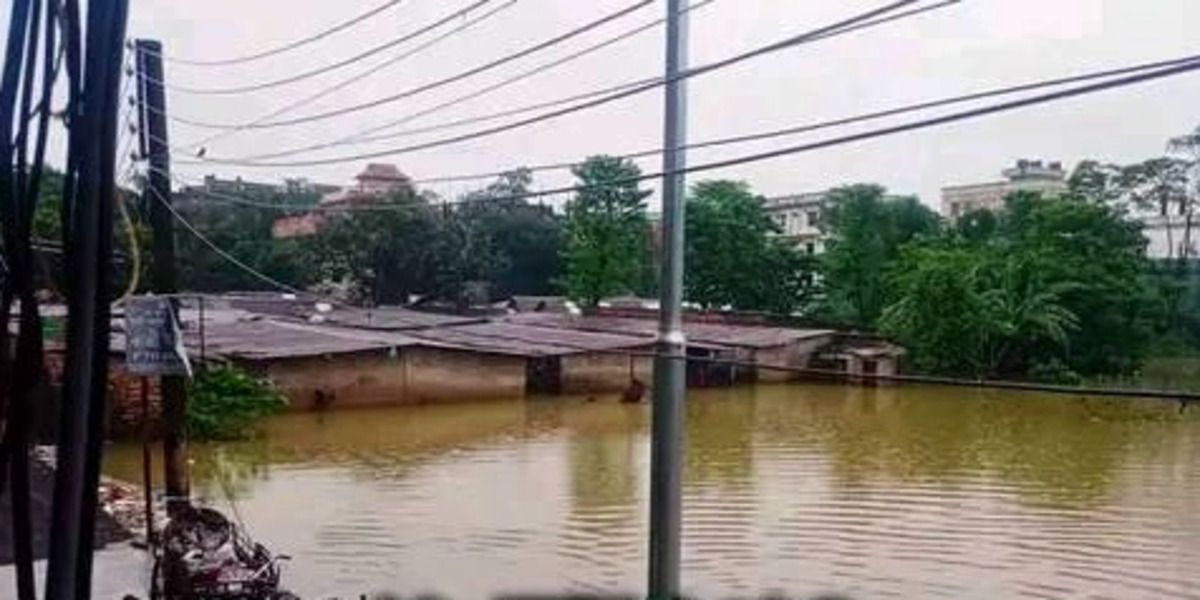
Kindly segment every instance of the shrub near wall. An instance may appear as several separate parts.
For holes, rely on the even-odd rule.
[[[227,365],[202,372],[193,380],[189,388],[187,412],[187,425],[189,437],[199,440],[226,440],[241,439],[252,436],[264,419],[279,412],[287,406],[287,400],[266,381],[259,379],[236,367]]]

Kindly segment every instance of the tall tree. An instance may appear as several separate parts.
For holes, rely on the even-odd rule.
[[[467,279],[483,280],[492,284],[495,292],[501,295],[536,295],[553,293],[560,271],[560,246],[562,242],[562,220],[550,207],[531,203],[525,199],[533,177],[528,169],[520,169],[503,175],[483,189],[467,194],[454,213],[456,224],[454,232],[462,242],[458,246],[458,255],[463,262],[462,275]]]
[[[1062,380],[1084,376],[1132,372],[1141,363],[1161,314],[1160,302],[1148,277],[1150,271],[1138,222],[1126,218],[1119,208],[1071,196],[1047,199],[1027,192],[1011,195],[993,227],[962,229],[961,225],[938,238],[931,238],[906,247],[891,273],[893,299],[880,322],[883,329],[908,347],[917,366],[938,373],[977,376],[1015,376]]]
[[[832,313],[841,320],[856,327],[873,328],[888,301],[885,274],[889,266],[898,256],[902,245],[920,236],[936,233],[939,227],[939,216],[914,197],[887,198],[885,188],[877,185],[859,184],[835,189],[828,195],[826,213],[822,221],[823,230],[828,234],[827,250],[823,257],[824,277],[828,299]]]
[[[377,210],[347,212],[331,215],[330,220],[315,238],[312,250],[315,264],[325,279],[346,281],[359,299],[376,304],[405,304],[411,295],[434,294],[438,286],[439,253],[444,249],[443,219],[436,209],[409,184],[395,191],[383,202],[376,205]]]
[[[581,189],[567,207],[567,224],[564,254],[565,271],[564,286],[569,297],[585,306],[592,307],[605,297],[637,291],[645,272],[646,248],[648,224],[645,201],[650,192],[641,190],[636,180],[641,170],[630,160],[610,156],[593,156],[572,170]]]
[[[778,226],[765,212],[762,198],[753,194],[746,182],[716,180],[696,183],[687,202],[685,279],[687,300],[709,307],[730,307],[741,310],[760,310],[787,314],[792,312],[806,300],[807,287],[812,282],[810,264],[795,247],[776,237]]]
[[[1083,200],[1105,204],[1112,204],[1121,202],[1125,193],[1121,184],[1122,172],[1122,167],[1111,163],[1103,163],[1093,160],[1084,160],[1077,164],[1067,181],[1068,191],[1076,197]]]
[[[307,265],[302,241],[295,239],[274,239],[272,230],[276,212],[258,207],[229,203],[198,194],[181,196],[176,199],[176,209],[212,243],[255,271],[282,283],[301,288],[313,282],[314,271]],[[207,292],[258,290],[275,290],[275,286],[259,278],[215,252],[205,243],[187,231],[181,231],[176,237],[176,253],[180,287],[188,291]],[[251,194],[250,199],[266,203],[285,203],[289,198],[276,194]]]
[[[906,248],[892,276],[898,299],[886,309],[881,320],[881,329],[904,343],[911,351],[917,368],[941,374],[985,378],[1027,374],[1033,371],[1046,349],[1061,354],[1078,323],[1078,317],[1064,306],[1060,294],[1061,286],[1046,286],[1039,280],[1036,262],[1028,256],[1012,253],[995,244],[965,245],[935,241]]]

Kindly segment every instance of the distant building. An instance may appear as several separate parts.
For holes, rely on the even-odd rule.
[[[316,194],[322,196],[338,191],[340,186],[316,183],[310,181],[304,178],[290,178],[284,180],[283,191],[289,194]]]
[[[278,218],[273,225],[273,235],[277,238],[287,238],[315,235],[330,215],[351,206],[377,202],[388,194],[411,184],[411,180],[393,165],[388,164],[370,163],[356,178],[356,184],[346,188],[336,188],[324,194],[315,209],[298,214],[289,215]]]
[[[764,207],[766,211],[779,227],[781,237],[792,242],[799,248],[809,254],[818,254],[823,252],[825,247],[824,236],[821,230],[821,221],[828,192],[814,192],[765,199]]]
[[[363,195],[382,195],[390,193],[402,187],[411,183],[410,179],[395,166],[390,164],[370,163],[356,178],[357,184],[357,193]]]
[[[201,195],[205,193],[236,194],[244,195],[249,194],[275,194],[285,191],[282,185],[246,181],[239,177],[231,180],[219,178],[215,175],[206,175],[202,184],[182,187],[180,192],[184,194]]]
[[[220,201],[221,196],[249,199],[258,199],[281,195],[308,194],[325,194],[340,189],[336,186],[313,183],[303,179],[287,179],[281,184],[246,181],[239,177],[232,179],[223,179],[213,175],[207,175],[199,185],[183,185],[174,195],[175,202],[183,208],[193,207],[210,204],[214,201]]]
[[[1061,194],[1067,190],[1067,174],[1061,162],[1055,161],[1044,163],[1040,160],[1022,160],[1017,161],[1014,167],[1002,171],[1004,180],[975,184],[949,186],[942,189],[941,212],[945,218],[953,220],[964,214],[978,210],[989,210],[994,211],[1003,208],[1005,199],[1009,194],[1021,191],[1038,192],[1050,195]]]
[[[1142,233],[1147,240],[1146,255],[1153,259],[1194,259],[1200,256],[1200,219],[1193,215],[1181,214],[1177,211],[1170,211],[1166,214],[1156,211],[1152,213],[1137,214],[1137,218],[1143,226]]]

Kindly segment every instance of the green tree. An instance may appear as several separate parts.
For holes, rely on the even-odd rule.
[[[449,232],[455,237],[461,268],[456,271],[461,281],[482,280],[491,283],[498,295],[539,295],[552,293],[561,270],[562,220],[550,207],[531,203],[522,197],[529,193],[532,176],[528,169],[520,169],[503,175],[483,189],[466,195],[453,213],[454,225]]]
[[[1121,201],[1125,193],[1121,184],[1122,167],[1118,165],[1091,160],[1083,160],[1075,167],[1067,181],[1068,189],[1071,194],[1080,199],[1105,204],[1113,204]]]
[[[201,372],[189,385],[187,412],[187,429],[190,437],[203,440],[236,440],[251,436],[260,422],[269,416],[277,413],[287,406],[286,398],[265,381],[257,378],[237,367],[227,365]]]
[[[1154,325],[1162,316],[1155,290],[1149,279],[1151,267],[1145,256],[1146,239],[1142,236],[1140,222],[1127,218],[1119,208],[1067,198],[1038,200],[1026,197],[1010,203],[1008,212],[1022,215],[1020,221],[1009,228],[1009,241],[1015,251],[1037,259],[1036,265],[1043,286],[1054,286],[1061,291],[1061,304],[1079,317],[1079,326],[1068,338],[1068,351],[1063,361],[1074,371],[1082,375],[1130,372],[1141,363],[1152,337]]]
[[[35,275],[39,288],[61,291],[64,285],[61,260],[62,256],[53,250],[62,243],[62,213],[64,176],[62,172],[48,167],[43,175],[39,199],[33,219],[33,240],[41,250],[35,253]],[[151,236],[143,214],[138,208],[137,190],[119,187],[117,194],[124,206],[119,206],[114,223],[113,241],[116,253],[113,289],[115,294],[123,294],[133,280],[131,271],[136,253],[141,266],[138,281],[140,289],[146,287],[150,264],[149,247]]]
[[[250,268],[277,281],[302,288],[315,282],[315,273],[308,264],[304,241],[300,239],[276,239],[273,235],[273,224],[279,213],[269,209],[225,202],[202,195],[182,195],[176,198],[176,209],[211,242]],[[276,286],[261,279],[217,253],[197,237],[177,225],[176,230],[176,261],[181,289],[199,292],[218,292],[236,290],[276,290]],[[248,197],[259,202],[281,204],[287,201],[285,196],[264,194]]]
[[[444,258],[445,247],[444,219],[425,197],[420,196],[412,186],[404,186],[368,210],[349,211],[332,214],[312,243],[310,256],[323,280],[347,282],[357,299],[375,304],[406,304],[410,295],[432,294],[438,290],[439,269],[447,267]]]
[[[650,193],[640,189],[636,180],[641,170],[630,160],[609,156],[593,156],[572,170],[581,189],[567,207],[566,241],[563,255],[565,271],[564,284],[567,295],[584,306],[592,307],[605,297],[637,291],[645,275],[648,222],[645,210],[645,199]]]
[[[915,242],[904,248],[890,275],[894,299],[881,318],[881,329],[908,347],[917,367],[933,373],[987,377],[1035,377],[1040,379],[1073,380],[1081,376],[1130,373],[1141,363],[1161,312],[1149,271],[1138,223],[1126,218],[1118,208],[1076,197],[1045,198],[1029,193],[1012,194],[990,228],[959,224],[942,236]]]
[[[837,188],[828,195],[826,213],[822,220],[823,228],[829,237],[823,257],[824,282],[831,311],[836,318],[855,327],[872,328],[888,302],[885,273],[896,258],[902,245],[920,236],[935,234],[939,228],[939,216],[914,197],[887,198],[885,187],[861,184]]]
[[[760,310],[789,314],[806,300],[808,286],[811,282],[811,265],[797,249],[775,236],[780,230],[763,209],[763,199],[753,194],[747,184],[737,181],[718,180],[701,182],[695,185],[687,201],[685,279],[687,299],[710,308],[729,306],[738,310]]]

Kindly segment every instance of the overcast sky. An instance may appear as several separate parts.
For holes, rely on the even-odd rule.
[[[786,51],[691,80],[689,132],[692,141],[785,127],[990,87],[1200,52],[1193,25],[1200,16],[1200,2],[1189,0],[964,0],[961,4],[920,17]],[[1125,162],[1161,152],[1166,138],[1200,125],[1200,73],[941,128],[749,165],[706,175],[744,179],[766,196],[811,191],[849,182],[873,181],[936,204],[941,186],[996,179],[1000,170],[1019,157],[1075,162],[1086,157]],[[129,36],[161,39],[169,56],[212,59],[234,57],[270,48],[317,31],[380,4],[381,0],[133,0]],[[528,128],[449,147],[384,158],[415,178],[486,171],[657,147],[661,142],[661,89],[639,97]],[[366,101],[433,81],[554,36],[629,4],[634,0],[517,0],[515,5],[466,32],[290,115],[303,115]],[[351,115],[295,127],[240,132],[208,145],[209,157],[240,157],[329,140],[421,110],[661,17],[666,1],[661,0],[577,40],[445,88]],[[290,53],[234,67],[202,67],[168,63],[166,79],[178,87],[226,87],[276,79],[341,59],[440,18],[475,0],[407,0],[364,24]],[[701,65],[880,5],[882,0],[718,0],[691,15],[691,63]],[[661,27],[598,53],[461,106],[412,122],[413,127],[564,97],[662,73],[663,31]],[[196,96],[172,90],[168,110],[187,119],[233,123],[249,121],[327,85],[363,71],[411,47],[411,43],[323,76],[261,92],[232,96]],[[258,168],[179,165],[175,170],[189,180],[210,173],[274,181],[289,175],[346,184],[366,161],[320,167]],[[690,153],[694,164],[827,136],[838,131]],[[440,136],[447,132],[375,144],[342,147],[305,156],[334,156],[403,145]],[[171,142],[182,147],[207,136],[211,131],[171,123]],[[542,187],[569,183],[568,174],[546,174],[536,180]],[[441,194],[459,194],[469,186],[433,186]],[[639,161],[645,171],[658,170],[658,160]]]

